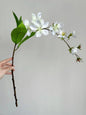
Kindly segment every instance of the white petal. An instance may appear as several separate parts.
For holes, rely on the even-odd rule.
[[[61,34],[62,36],[63,31],[61,30],[60,29],[59,34]]]
[[[55,35],[55,31],[52,31],[52,35]]]
[[[26,34],[26,35],[30,36],[31,34],[29,30],[28,30]]]
[[[32,20],[36,20],[37,19],[35,14],[33,12],[32,14]]]
[[[64,39],[69,39],[65,36],[63,36]]]
[[[59,39],[60,38],[64,37],[62,35],[58,35]]]
[[[24,20],[24,24],[29,24],[29,22],[26,18],[26,20]]]
[[[32,31],[36,31],[37,29],[38,28],[34,26],[36,25],[31,25],[30,27]]]
[[[26,28],[30,27],[29,26],[29,22],[26,18],[26,20],[23,21],[25,22],[23,22]]]
[[[37,23],[37,27],[41,27],[41,25],[40,20],[37,20],[36,23]]]
[[[37,21],[32,21],[33,24],[38,28],[41,26],[39,22]]]
[[[71,51],[72,54],[76,54],[78,49],[77,48],[73,48]]]
[[[42,28],[47,28],[49,24],[49,22],[47,22],[43,24]]]
[[[56,28],[55,33],[59,33],[59,30],[57,29]]]
[[[41,30],[42,34],[46,36],[49,34],[48,30]]]
[[[58,27],[58,29],[62,29],[62,26],[59,22]]]
[[[37,18],[40,19],[42,15],[42,13],[40,11],[37,15]]]
[[[49,30],[52,31],[53,29],[52,25],[51,27],[50,25]]]
[[[42,18],[40,21],[41,25],[44,25],[44,20]]]
[[[36,37],[41,37],[41,32],[39,31],[36,32]]]

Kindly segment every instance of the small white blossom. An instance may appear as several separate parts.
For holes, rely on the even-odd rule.
[[[60,30],[59,33],[58,38],[68,39],[67,38],[66,33],[62,30]]]
[[[23,22],[27,30],[27,31],[26,35],[30,36],[31,34],[30,24],[28,20],[26,20],[28,19],[24,20],[24,22]]]
[[[57,23],[52,24],[52,27],[51,25],[49,29],[52,33],[52,35],[54,35],[59,32],[59,31],[62,27],[62,25],[61,24],[56,22]]]
[[[73,55],[77,53],[78,49],[77,47],[73,48],[72,48],[71,52]]]
[[[32,25],[30,27],[32,31],[36,31],[36,37],[41,37],[42,33],[44,35],[48,35],[49,33],[47,29],[46,30],[47,26],[48,28],[49,22],[46,22],[46,24],[42,18],[41,19],[41,14],[40,11],[37,15],[37,16],[34,14],[32,14]]]

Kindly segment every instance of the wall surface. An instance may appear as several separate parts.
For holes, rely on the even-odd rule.
[[[83,62],[79,63],[76,63],[75,58],[76,57],[70,54],[69,55],[68,49],[64,42],[59,39],[56,39],[56,37],[51,35],[47,36],[48,37],[43,36],[40,38],[36,38],[34,37],[23,44],[20,48],[16,53],[15,58],[15,78],[17,90],[18,104],[19,104],[18,108],[16,108],[14,102],[13,89],[12,85],[11,76],[6,76],[1,80],[0,81],[0,115],[86,115],[86,35],[85,37],[86,31],[86,0],[0,0],[0,60],[11,57],[14,44],[11,41],[11,39],[10,34],[13,28],[16,27],[15,21],[13,17],[12,12],[13,10],[19,16],[23,15],[23,19],[27,19],[31,20],[31,17],[32,13],[42,12],[45,21],[49,21],[50,23],[51,24],[56,21],[60,22],[64,24],[64,29],[68,32],[74,30],[76,31],[76,35],[77,37],[72,39],[70,44],[75,45],[75,46],[80,43],[82,44],[82,49],[79,53],[83,59]]]

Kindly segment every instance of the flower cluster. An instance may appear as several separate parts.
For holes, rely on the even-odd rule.
[[[48,27],[49,23],[50,22],[43,22],[45,21],[41,18],[42,16],[40,11],[37,15],[37,17],[33,12],[32,17],[31,25],[30,25],[28,20],[26,20],[25,19],[24,24],[28,30],[27,33],[27,34],[29,37],[32,31],[36,32],[36,37],[41,37],[42,34],[46,36],[47,34],[48,36],[49,32],[46,28]]]
[[[72,37],[75,37],[75,31],[74,31],[69,34],[66,33],[63,29],[63,24],[56,22],[49,26],[49,22],[45,22],[43,18],[42,20],[42,14],[40,11],[37,15],[33,13],[32,16],[32,20],[30,24],[28,20],[24,20],[23,22],[27,30],[27,31],[26,35],[30,36],[31,34],[31,32],[35,32],[35,36],[37,37],[41,37],[43,35],[47,36],[49,33],[50,32],[55,36],[56,34],[57,38],[58,38],[62,39],[66,44],[68,46],[69,50],[69,52],[77,57],[77,59],[75,60],[79,61],[82,59],[77,55],[78,49],[81,49],[81,45],[80,45],[77,47],[70,47],[70,46],[67,41],[68,40]]]

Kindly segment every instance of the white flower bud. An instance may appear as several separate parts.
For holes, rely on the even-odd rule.
[[[79,48],[74,47],[76,48],[72,48],[71,52],[73,55],[77,53],[78,49]]]

